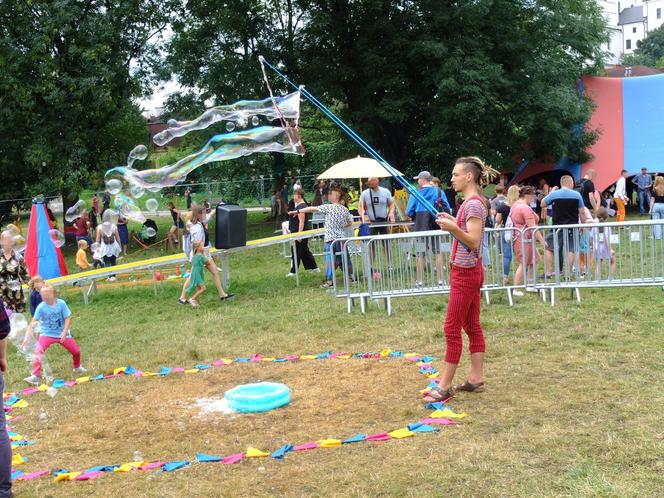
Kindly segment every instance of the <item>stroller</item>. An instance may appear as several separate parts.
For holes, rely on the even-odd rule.
[[[136,239],[143,245],[147,245],[154,244],[157,240],[158,231],[158,227],[155,221],[151,219],[147,219],[143,224],[141,231],[136,234]]]

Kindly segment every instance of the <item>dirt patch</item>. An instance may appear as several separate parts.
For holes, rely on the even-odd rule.
[[[62,392],[54,399],[43,396],[32,397],[24,419],[17,428],[38,444],[22,452],[31,459],[23,468],[25,472],[47,468],[63,467],[74,470],[101,464],[113,464],[131,461],[135,451],[140,451],[146,461],[192,459],[197,452],[226,455],[242,451],[251,446],[270,451],[288,443],[295,444],[326,438],[345,438],[360,432],[368,433],[398,429],[424,415],[418,392],[425,384],[415,365],[399,360],[361,360],[357,359],[288,364],[248,364],[225,366],[194,374],[172,374],[165,378],[125,378],[87,384]],[[261,380],[285,383],[292,389],[292,399],[289,405],[269,412],[257,414],[224,414],[205,411],[195,403],[201,399],[221,399],[225,391],[237,385]],[[39,423],[37,415],[42,407],[48,412],[48,423]]]

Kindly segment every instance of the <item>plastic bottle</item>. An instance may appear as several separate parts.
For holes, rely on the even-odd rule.
[[[47,384],[51,384],[53,380],[53,376],[51,368],[49,364],[45,361],[44,360],[42,367],[42,377],[46,380]]]
[[[42,408],[40,411],[39,417],[39,421],[43,423],[47,422],[48,420],[48,416],[44,409]]]
[[[139,462],[143,461],[143,457],[141,451],[137,450],[133,452],[133,459],[135,462]]]

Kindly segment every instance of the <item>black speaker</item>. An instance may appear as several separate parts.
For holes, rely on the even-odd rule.
[[[247,241],[247,210],[236,205],[225,204],[216,206],[216,218],[215,247],[218,249],[226,249],[245,246]]]

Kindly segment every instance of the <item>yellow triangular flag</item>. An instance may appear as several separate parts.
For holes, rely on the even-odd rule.
[[[78,385],[79,384],[85,383],[90,381],[90,376],[83,376],[85,377],[80,377],[75,379]]]
[[[314,355],[302,355],[298,358],[301,360],[315,360],[316,358],[316,356]]]
[[[414,433],[407,428],[401,428],[388,433],[389,436],[395,439],[400,439],[414,436]]]
[[[466,413],[462,413],[458,414],[454,412],[447,408],[443,410],[436,410],[429,415],[430,418],[441,418],[456,419],[460,419],[466,417],[467,415]]]
[[[351,355],[349,354],[344,354],[346,355],[341,355],[335,357],[338,359],[350,359],[351,357]]]
[[[16,453],[12,455],[11,465],[14,466],[16,466],[25,463],[26,460],[20,455],[20,454]]]
[[[114,468],[113,472],[129,472],[134,469],[132,468],[138,467],[144,464],[144,461],[134,461],[136,462],[131,462],[125,463],[121,465],[118,467]]]
[[[192,369],[188,369],[184,371],[184,373],[189,374],[198,373],[199,371],[198,369],[194,368]]]
[[[383,357],[388,357],[392,352],[392,350],[390,349],[384,349],[384,350],[380,352],[380,357],[385,358]]]
[[[27,402],[23,399],[21,399],[13,405],[11,406],[14,408],[25,408],[29,406]]]
[[[127,367],[118,367],[120,368],[115,368],[113,371],[113,375],[116,375],[120,373],[124,373],[126,368]]]
[[[266,362],[275,362],[273,361],[277,358],[271,357],[263,357],[261,360],[261,361]]]
[[[266,457],[270,455],[269,453],[265,452],[262,451],[252,447],[249,447],[244,455],[248,458]]]
[[[322,439],[324,440],[317,441],[317,442],[321,448],[331,448],[339,446],[342,444],[341,440],[335,439]]]
[[[55,481],[56,482],[66,480],[72,480],[83,472],[79,471],[76,471],[76,472],[63,473],[56,476]]]
[[[37,389],[40,391],[44,391],[48,390],[49,386],[45,384],[42,384],[37,387]]]

